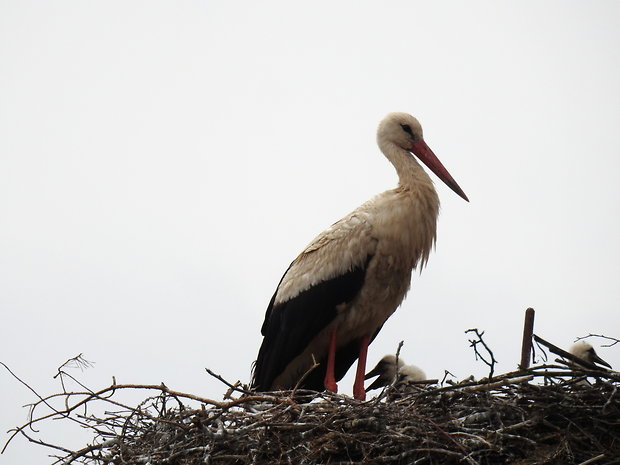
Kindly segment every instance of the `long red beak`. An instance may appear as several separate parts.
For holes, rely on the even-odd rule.
[[[420,139],[413,144],[411,151],[419,159],[449,187],[457,194],[465,200],[469,202],[469,199],[460,187],[423,139]]]

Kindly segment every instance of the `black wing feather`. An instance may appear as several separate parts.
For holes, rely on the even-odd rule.
[[[294,358],[301,354],[312,339],[336,317],[338,305],[349,302],[357,295],[363,285],[367,267],[371,257],[369,256],[365,263],[341,275],[319,283],[285,302],[274,305],[277,290],[270,302],[261,331],[264,337],[254,369],[252,387],[259,391],[269,391],[274,381]],[[336,355],[336,377],[340,380],[357,357],[357,344],[354,351],[347,346],[340,349]],[[307,389],[323,390],[323,380],[325,372],[325,364],[321,363],[320,367],[312,372],[300,386]]]

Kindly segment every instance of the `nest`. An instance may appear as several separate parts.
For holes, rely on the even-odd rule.
[[[558,365],[544,365],[479,381],[468,381],[446,386],[430,385],[390,386],[374,399],[362,403],[343,395],[298,391],[257,394],[227,383],[230,388],[221,402],[174,391],[163,385],[113,385],[98,392],[59,393],[68,408],[33,420],[13,432],[56,450],[57,463],[178,465],[201,464],[235,465],[250,464],[472,464],[528,464],[620,464],[620,374]],[[94,432],[94,443],[75,452],[34,438],[26,426],[56,417],[66,422],[70,417]],[[115,400],[121,391],[138,389],[156,390],[156,394],[131,408]],[[102,402],[115,409],[101,416],[79,413],[89,404]]]

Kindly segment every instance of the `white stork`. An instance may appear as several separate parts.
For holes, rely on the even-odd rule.
[[[315,238],[291,264],[281,280],[269,304],[261,331],[264,337],[254,368],[252,386],[257,391],[291,389],[296,386],[312,390],[337,392],[336,381],[341,379],[352,364],[359,358],[353,392],[356,399],[365,400],[364,379],[368,345],[375,337],[387,319],[401,303],[410,286],[412,270],[425,264],[435,240],[439,200],[431,179],[415,158],[420,160],[457,194],[468,201],[465,194],[424,141],[421,127],[417,119],[406,113],[390,113],[379,124],[377,138],[379,148],[394,166],[399,178],[398,187],[375,196]],[[316,361],[320,365],[309,372]]]
[[[602,365],[607,367],[610,369],[612,368],[608,363],[598,356],[595,350],[592,345],[587,342],[582,340],[577,342],[570,347],[569,352],[575,356],[590,363]]]
[[[398,363],[395,355],[389,354],[383,357],[371,371],[366,374],[365,378],[366,380],[376,376],[378,377],[366,388],[366,392],[386,386],[395,381],[399,384],[405,384],[418,381],[422,381],[426,379],[426,374],[418,367],[414,365],[405,365],[403,358],[398,358]],[[396,380],[397,374],[399,379]]]

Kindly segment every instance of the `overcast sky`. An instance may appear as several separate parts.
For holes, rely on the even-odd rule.
[[[360,1],[303,3],[282,1],[245,2],[1,1],[0,13],[0,359],[43,395],[61,390],[53,376],[61,362],[80,353],[96,365],[76,377],[95,390],[112,383],[166,383],[170,388],[220,400],[226,388],[203,371],[206,366],[229,379],[247,381],[261,340],[260,329],[269,300],[285,268],[314,236],[376,193],[395,187],[397,175],[375,145],[376,124],[389,111],[407,111],[421,120],[427,142],[469,196],[467,204],[440,182],[435,183],[442,203],[436,249],[422,273],[414,275],[411,292],[369,349],[369,365],[405,342],[400,356],[438,378],[448,370],[458,378],[486,376],[488,369],[474,359],[465,329],[481,328],[499,363],[496,372],[511,371],[518,364],[524,309],[536,308],[535,332],[562,347],[591,332],[620,337],[620,184],[617,179],[620,166],[620,2],[476,2]],[[3,371],[0,375],[0,429],[4,431],[24,422],[33,394]],[[46,452],[20,438],[0,458],[0,464],[46,463]],[[66,436],[65,444],[79,449],[90,437],[56,423],[43,432]],[[594,343],[600,356],[620,368],[620,346],[605,349]],[[341,392],[351,394],[352,376],[340,382]]]

